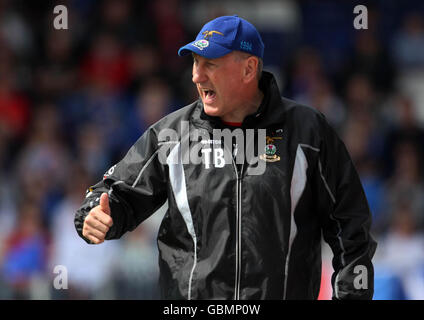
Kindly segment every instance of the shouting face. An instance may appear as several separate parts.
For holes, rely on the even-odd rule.
[[[200,97],[203,103],[205,113],[211,116],[216,116],[225,121],[230,121],[234,120],[234,115],[238,113],[244,106],[247,98],[248,83],[249,77],[246,77],[247,60],[242,58],[235,51],[222,57],[214,59],[209,59],[193,53],[193,60],[192,80],[196,86]]]

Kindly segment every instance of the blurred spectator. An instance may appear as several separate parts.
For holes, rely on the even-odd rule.
[[[84,85],[80,89],[73,91],[61,100],[60,104],[65,127],[68,129],[66,132],[68,140],[75,146],[78,129],[86,124],[92,124],[97,128],[105,147],[105,151],[111,154],[113,159],[116,159],[116,155],[121,156],[125,146],[125,129],[123,120],[128,110],[131,97],[126,95],[125,89],[129,82],[129,78],[126,59],[122,60],[117,56],[118,52],[114,50],[119,48],[119,43],[106,35],[106,52],[97,52],[101,57],[88,57],[85,61],[85,66],[81,85]]]
[[[36,73],[35,78],[36,92],[40,99],[56,99],[73,89],[75,85],[77,74],[72,56],[73,52],[72,37],[72,33],[65,30],[52,30],[47,33],[42,58],[37,63]]]
[[[378,131],[376,126],[376,122],[368,108],[363,110],[359,109],[354,111],[351,108],[348,119],[342,131],[342,136],[355,164],[357,164],[365,158],[370,157],[374,159],[378,159],[380,148],[381,150],[383,141],[379,141]]]
[[[340,99],[336,95],[329,80],[323,77],[316,81],[311,82],[309,91],[305,92],[305,94],[297,97],[296,100],[304,104],[311,106],[315,108],[324,114],[331,125],[338,131],[340,131],[346,120],[346,112],[345,107]]]
[[[416,105],[416,115],[422,123],[424,120],[424,108],[420,107],[424,104],[424,57],[422,53],[424,50],[424,21],[422,12],[411,12],[405,15],[402,28],[396,32],[392,42],[392,53],[395,64],[398,68],[399,72],[399,76],[397,80],[397,86],[412,99],[414,105]]]
[[[416,228],[416,215],[413,208],[407,203],[401,201],[394,209],[393,219],[391,221],[388,234],[380,242],[380,254],[378,264],[381,266],[389,267],[400,280],[407,299],[424,299],[424,234]]]
[[[41,213],[38,206],[27,199],[22,199],[19,210],[17,224],[15,228],[6,240],[4,258],[1,270],[3,279],[12,291],[12,298],[17,299],[27,299],[31,297],[28,295],[31,282],[34,278],[45,274],[48,254],[48,238],[42,224]]]
[[[145,82],[149,81],[150,77],[154,76],[160,72],[160,59],[157,51],[155,47],[151,45],[140,45],[140,44],[134,47],[133,47],[130,54],[129,67],[131,83],[130,88],[131,92],[136,91],[141,84]]]
[[[14,200],[14,192],[15,186],[12,178],[13,176],[6,162],[10,159],[8,154],[9,144],[8,146],[9,141],[6,135],[4,128],[0,127],[0,265],[2,262],[6,240],[13,228],[16,220],[16,204]],[[0,300],[1,298],[1,291],[0,293]]]
[[[68,173],[66,169],[69,164],[69,156],[68,151],[61,138],[62,129],[56,106],[51,104],[45,104],[38,107],[34,116],[31,129],[32,134],[27,139],[24,147],[19,154],[16,163],[17,176],[21,195],[30,198],[32,202],[42,208],[44,223],[48,224],[52,208],[55,204],[61,194],[61,189],[64,183]]]
[[[131,0],[105,0],[101,9],[102,23],[102,27],[112,30],[121,31],[120,34],[125,37],[131,34],[130,26],[131,22],[130,16],[131,10]]]
[[[384,182],[379,164],[383,146],[383,138],[382,134],[378,129],[375,120],[367,108],[362,111],[358,111],[350,113],[348,119],[343,128],[343,133],[342,138],[345,143],[355,165],[359,175],[374,219],[380,214],[384,199],[383,195],[384,189]]]
[[[367,141],[356,143],[364,143],[367,145],[366,152],[371,158],[380,160],[382,156],[384,145],[384,136],[387,125],[381,113],[383,106],[384,98],[374,88],[369,78],[365,75],[359,74],[354,74],[348,81],[345,90],[345,97],[344,99],[347,110],[348,121],[355,125],[363,127],[357,129],[362,131],[367,138]],[[344,134],[349,135],[348,130],[344,130]],[[354,135],[351,136],[354,140]],[[348,127],[349,123],[345,126]]]
[[[81,125],[77,133],[76,148],[77,161],[88,174],[93,177],[101,177],[109,166],[112,160],[102,133],[101,127],[98,126],[92,123],[90,124],[86,123]]]
[[[128,115],[126,123],[128,130],[128,137],[130,137],[130,143],[133,144],[149,126],[160,120],[163,116],[175,110],[175,104],[171,89],[167,83],[159,78],[151,78],[145,85],[140,88],[134,102],[134,108]]]
[[[402,70],[424,69],[424,55],[422,54],[424,51],[424,22],[422,14],[417,12],[413,12],[405,16],[402,28],[396,35],[393,42],[393,54],[395,62],[399,68],[404,69]]]
[[[396,148],[401,142],[408,142],[416,146],[418,153],[424,154],[424,129],[418,121],[413,102],[411,98],[407,96],[399,94],[393,98],[393,104],[388,107],[386,111],[386,117],[390,122],[385,138],[384,157],[386,168],[385,174],[388,176],[393,172],[395,164]]]
[[[408,204],[408,214],[412,215],[415,227],[422,230],[424,223],[424,187],[420,163],[423,163],[415,145],[409,142],[400,142],[395,150],[395,169],[394,174],[387,183],[385,190],[385,206],[383,209],[385,216],[375,222],[375,228],[390,224],[397,219],[396,214],[400,214],[396,210],[399,205],[404,205]]]
[[[139,43],[151,42],[156,37],[150,30],[154,24],[151,22],[151,18],[146,9],[147,2],[143,1],[143,2],[131,0],[105,0],[103,1],[95,1],[90,13],[86,15],[87,19],[91,19],[87,31],[90,33],[94,33],[98,30],[103,30],[116,36],[124,47],[134,46]]]
[[[293,64],[293,69],[290,76],[291,80],[289,85],[291,94],[290,94],[295,100],[299,97],[306,95],[309,95],[311,88],[324,77],[324,73],[321,58],[315,49],[310,47],[303,47],[298,50],[295,56]]]
[[[129,80],[128,59],[129,57],[127,52],[115,34],[109,32],[101,31],[94,39],[91,47],[89,51],[82,61],[81,70],[81,75],[82,85],[86,85],[97,91],[109,91],[114,92],[122,90],[128,84]]]
[[[374,293],[373,300],[405,300],[406,296],[402,281],[397,274],[392,269],[389,265],[383,265],[378,262],[374,262],[374,272],[375,276],[374,283]]]
[[[0,38],[0,125],[9,137],[13,139],[22,138],[27,130],[30,112],[29,111],[29,102],[27,96],[19,89],[17,76],[15,72],[14,59],[12,53],[8,50],[7,46],[2,46]]]
[[[355,73],[348,80],[345,90],[345,97],[347,105],[349,112],[353,117],[360,113],[369,113],[374,115],[378,111],[377,106],[378,98],[377,93],[370,80],[365,74]]]
[[[19,11],[14,9],[13,6],[8,5],[8,1],[0,1],[0,40],[4,39],[7,44],[15,54],[23,58],[25,58],[30,52],[33,46],[33,40],[30,27],[27,22]]]
[[[157,41],[156,42],[162,62],[165,64],[168,72],[178,72],[183,64],[184,62],[178,57],[177,53],[179,48],[186,40],[181,17],[181,4],[179,0],[159,0],[151,2],[151,6],[150,8],[156,30]]]
[[[349,54],[349,56],[340,72],[341,83],[336,85],[346,84],[346,81],[355,74],[361,74],[366,76],[371,82],[373,87],[377,89],[379,93],[388,92],[393,89],[393,85],[395,73],[391,59],[386,50],[382,47],[382,43],[378,41],[374,32],[370,30],[360,30],[355,35],[355,41],[353,49]]]
[[[380,166],[380,162],[383,157],[386,125],[381,114],[382,106],[379,102],[379,96],[367,75],[363,74],[354,74],[348,80],[345,91],[345,99],[347,107],[347,120],[342,129],[342,137],[356,167],[365,191],[372,214],[375,221],[379,218],[384,200],[384,188],[383,171]]]
[[[377,224],[378,225],[380,220],[385,218],[380,216],[383,214],[384,201],[386,200],[384,193],[385,191],[385,182],[382,176],[377,159],[372,159],[370,156],[363,158],[357,164],[357,169],[368,201],[369,207],[371,211],[373,220],[372,231],[375,234],[378,230]]]

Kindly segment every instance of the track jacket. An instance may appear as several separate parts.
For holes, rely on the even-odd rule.
[[[371,260],[375,252],[376,244],[369,234],[371,217],[367,201],[357,173],[344,145],[319,111],[281,97],[273,74],[264,71],[259,86],[265,96],[257,112],[244,120],[241,129],[266,129],[266,149],[257,151],[258,159],[267,165],[263,174],[252,174],[254,165],[247,162],[237,164],[234,160],[222,163],[220,156],[228,151],[220,142],[213,139],[213,129],[225,127],[219,118],[207,116],[199,100],[165,117],[150,127],[138,140],[123,159],[109,170],[101,181],[87,190],[86,198],[75,216],[75,224],[78,234],[88,242],[82,235],[83,222],[90,209],[99,204],[101,192],[108,192],[113,223],[105,239],[119,239],[126,231],[132,231],[168,200],[169,207],[160,226],[157,241],[159,250],[160,284],[163,299],[317,299],[321,281],[321,235],[332,249],[334,273],[332,277],[333,299],[371,299],[373,295],[373,268]],[[194,143],[182,132],[187,129],[200,130],[204,135],[196,140],[209,150],[199,152],[206,161],[196,164],[183,160],[188,152],[184,146],[194,147]],[[179,133],[165,139],[161,138],[165,129]],[[166,154],[162,154],[164,145],[168,148]]]

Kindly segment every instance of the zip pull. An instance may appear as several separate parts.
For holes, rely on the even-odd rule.
[[[244,163],[241,165],[240,171],[238,166],[237,169],[238,174],[237,176],[238,180],[242,180],[243,175]]]

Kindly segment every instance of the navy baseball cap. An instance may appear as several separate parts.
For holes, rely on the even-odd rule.
[[[178,56],[183,56],[193,52],[204,57],[212,59],[221,57],[235,50],[246,52],[259,57],[263,59],[264,49],[264,45],[259,33],[252,24],[236,15],[231,16],[221,16],[205,24],[194,41],[180,48],[178,52]]]

